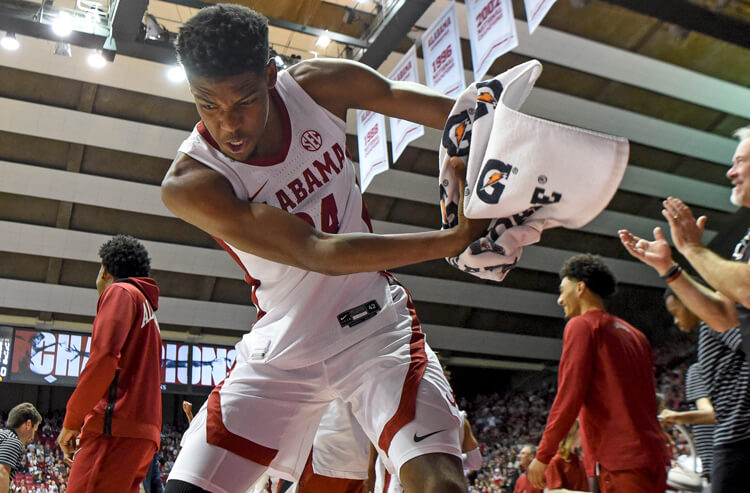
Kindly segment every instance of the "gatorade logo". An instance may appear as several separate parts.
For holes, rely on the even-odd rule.
[[[490,159],[485,163],[477,184],[477,196],[484,202],[490,204],[497,204],[501,197],[512,170],[512,166],[496,159]]]

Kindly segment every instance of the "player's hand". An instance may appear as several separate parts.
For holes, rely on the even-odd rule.
[[[58,437],[57,442],[61,449],[64,455],[64,459],[67,464],[71,466],[76,447],[76,437],[79,431],[67,429],[63,427]]]
[[[532,485],[536,488],[543,490],[546,486],[545,473],[547,468],[547,464],[545,464],[535,458],[529,465],[527,472],[527,476]]]
[[[456,157],[451,157],[447,163],[453,170],[457,178],[459,192],[458,217],[458,224],[455,232],[461,236],[463,245],[458,253],[461,253],[470,244],[475,240],[485,235],[490,222],[490,219],[469,219],[464,216],[464,207],[465,193],[467,192],[466,181],[466,166],[460,158]]]
[[[668,197],[663,203],[664,207],[662,214],[668,222],[670,226],[672,239],[677,250],[684,254],[691,248],[703,246],[701,242],[707,219],[706,216],[701,216],[696,220],[691,210],[678,198]]]
[[[678,413],[672,410],[664,409],[659,415],[659,420],[661,424],[670,425],[676,424],[680,424],[679,421]]]
[[[666,240],[660,227],[656,227],[653,232],[655,240],[651,241],[635,236],[627,230],[619,230],[618,234],[622,244],[630,254],[639,260],[653,268],[661,275],[665,273],[672,267],[673,263],[670,247]]]
[[[183,409],[188,421],[188,423],[191,423],[193,419],[194,415],[193,414],[193,408],[192,403],[191,403],[187,401],[183,401],[182,405]]]

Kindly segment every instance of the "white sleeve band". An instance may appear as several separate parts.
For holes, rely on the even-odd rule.
[[[478,448],[475,448],[466,453],[462,453],[462,461],[465,472],[475,471],[480,469],[482,466],[482,457],[480,452]]]

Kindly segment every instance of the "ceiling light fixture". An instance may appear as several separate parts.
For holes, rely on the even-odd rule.
[[[90,54],[88,58],[88,62],[90,66],[97,69],[102,68],[106,65],[106,60],[103,56],[101,50],[97,50]]]
[[[70,43],[61,41],[56,43],[54,54],[62,56],[70,57],[72,56]]]
[[[14,51],[18,49],[20,45],[13,32],[7,32],[5,36],[0,41],[0,45],[5,49],[10,51]]]
[[[325,49],[331,42],[331,38],[328,35],[328,30],[326,30],[318,39],[315,44],[320,47]]]
[[[60,11],[52,24],[52,28],[53,32],[59,36],[64,37],[70,35],[73,29],[73,25],[72,20],[70,16],[67,12]]]

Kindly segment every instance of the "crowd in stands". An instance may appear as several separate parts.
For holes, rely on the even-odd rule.
[[[175,462],[178,452],[183,429],[172,426],[166,423],[162,428],[161,445],[158,457],[160,472],[163,484],[166,484],[166,480]]]
[[[556,384],[552,381],[540,385],[534,390],[524,390],[476,396],[472,399],[461,398],[460,406],[468,412],[484,461],[484,467],[470,476],[470,493],[513,493],[506,489],[520,473],[518,466],[518,454],[523,444],[538,444],[544,431],[548,411],[555,397]],[[19,473],[15,477],[13,491],[25,493],[64,493],[68,469],[61,452],[54,442],[61,427],[63,416],[62,412],[55,412],[45,416],[36,441],[28,445]],[[684,394],[684,378],[688,367],[695,357],[695,342],[687,339],[664,349],[655,348],[654,357],[657,378],[656,388],[664,397],[666,406],[671,409],[682,410],[687,409]],[[165,483],[178,453],[182,429],[166,424],[163,428],[161,446],[158,457],[162,482]],[[670,430],[674,443],[676,455],[687,452],[687,446],[683,437]]]
[[[65,493],[66,489],[68,468],[64,461],[62,452],[56,445],[55,441],[62,425],[63,416],[62,412],[53,412],[45,417],[37,433],[37,437],[35,441],[27,445],[25,454],[21,460],[21,464],[11,487],[11,491],[23,493]],[[1,421],[4,425],[5,415]]]
[[[465,409],[472,423],[474,433],[480,444],[484,465],[482,469],[470,477],[470,492],[484,493],[505,492],[512,479],[518,472],[517,466],[518,454],[523,444],[538,444],[545,427],[547,413],[554,399],[555,393],[555,385],[550,383],[537,390],[512,392],[503,394],[479,395],[472,400],[461,399],[460,406]]]

